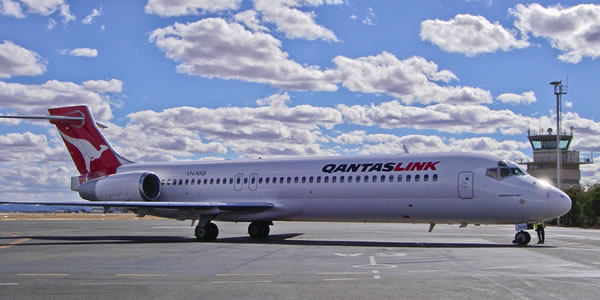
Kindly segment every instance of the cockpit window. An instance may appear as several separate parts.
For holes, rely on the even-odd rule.
[[[510,168],[512,175],[521,176],[525,176],[526,174],[522,169],[518,168]]]
[[[496,179],[498,176],[498,172],[497,168],[488,168],[486,171],[486,176]]]
[[[502,166],[499,162],[500,168],[490,168],[486,169],[486,176],[489,177],[496,179],[503,179],[512,176],[524,176],[526,175],[525,171],[524,171],[518,167],[512,166]]]

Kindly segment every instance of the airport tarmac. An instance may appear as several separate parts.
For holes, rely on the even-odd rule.
[[[432,233],[428,233],[428,224],[396,224],[318,223],[275,222],[268,240],[257,242],[246,237],[247,223],[216,223],[220,230],[219,241],[207,243],[195,241],[190,223],[171,220],[34,220],[0,221],[0,294],[2,299],[110,299],[133,298],[156,299],[175,298],[198,299],[446,299],[593,299],[600,295],[600,230],[547,227],[546,245],[536,245],[537,239],[532,231],[532,243],[526,247],[513,246],[514,226],[471,226],[460,228],[456,225],[437,225]]]

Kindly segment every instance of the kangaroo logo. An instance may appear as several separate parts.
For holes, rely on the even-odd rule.
[[[59,132],[63,138],[67,141],[72,145],[78,149],[84,159],[87,172],[88,174],[90,171],[90,163],[95,160],[101,157],[102,153],[109,148],[105,145],[100,145],[100,150],[97,150],[88,140],[82,139],[73,138],[65,134],[59,130]]]

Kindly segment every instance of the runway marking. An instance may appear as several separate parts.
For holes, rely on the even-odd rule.
[[[116,274],[113,276],[122,277],[164,277],[168,275],[166,274],[160,274],[144,273],[140,273],[138,274]]]
[[[315,273],[318,275],[353,275],[368,274],[368,272],[325,272],[321,273]]]
[[[216,274],[216,276],[220,277],[235,276],[274,276],[271,274]]]
[[[522,267],[516,266],[504,266],[502,267],[494,267],[482,268],[482,270],[494,270],[511,269],[519,269]]]
[[[264,280],[262,281],[221,281],[209,282],[212,284],[226,284],[243,283],[243,284],[250,283],[272,283],[272,281],[268,280]]]
[[[14,286],[19,285],[19,283],[0,283],[0,286]]]
[[[0,246],[0,249],[5,249],[10,248],[16,245],[21,244],[31,239],[29,238],[24,238],[10,243],[6,245]]]
[[[350,281],[361,280],[361,278],[333,278],[329,279],[322,279],[325,281]]]
[[[16,275],[19,276],[43,276],[52,277],[64,276],[68,276],[71,274],[57,273],[20,273]]]
[[[441,269],[439,270],[416,270],[408,271],[411,273],[425,273],[442,272],[447,272],[448,270]]]

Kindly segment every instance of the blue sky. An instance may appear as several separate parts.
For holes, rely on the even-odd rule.
[[[533,157],[526,138],[527,130],[554,127],[555,99],[549,81],[569,80],[569,93],[563,97],[564,127],[575,127],[574,147],[586,155],[600,151],[600,126],[596,102],[600,49],[600,5],[569,1],[558,2],[500,1],[438,1],[264,0],[179,1],[176,6],[165,0],[128,1],[0,0],[0,114],[46,114],[49,107],[78,104],[89,105],[98,120],[110,126],[104,132],[120,154],[136,161],[219,159],[315,155],[340,155],[402,152],[403,143],[413,152],[450,151],[485,151],[518,161]],[[44,123],[10,121],[0,121],[0,197],[9,199],[76,198],[76,194],[68,193],[69,177],[77,173],[54,129]],[[584,182],[596,182],[600,177],[600,170],[593,165],[584,167]]]

